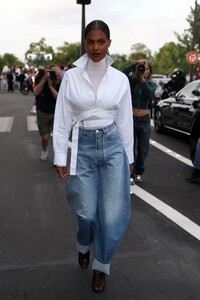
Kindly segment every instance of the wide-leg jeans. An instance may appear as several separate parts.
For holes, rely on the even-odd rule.
[[[100,271],[110,275],[110,266],[111,260],[125,234],[129,222],[131,210],[130,203],[130,172],[128,159],[117,129],[115,123],[104,128],[93,130],[79,128],[78,150],[76,175],[70,175],[67,181],[67,198],[72,208],[75,212],[77,216],[77,250],[82,253],[88,252],[93,244],[94,250],[94,255],[92,263],[92,269]]]

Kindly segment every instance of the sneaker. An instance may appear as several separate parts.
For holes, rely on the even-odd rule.
[[[200,170],[198,169],[194,169],[194,170],[190,177],[188,178],[187,179],[188,182],[193,183],[200,183]]]
[[[42,151],[41,155],[40,160],[45,161],[47,160],[48,152],[46,151]]]
[[[134,185],[135,183],[134,178],[130,177],[130,185]]]
[[[140,175],[135,175],[135,182],[140,182],[138,183],[142,182],[142,176]]]

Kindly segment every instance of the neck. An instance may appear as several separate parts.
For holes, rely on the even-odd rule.
[[[93,62],[93,61],[89,59],[86,66],[86,70],[87,72],[92,85],[95,90],[96,91],[106,71],[107,65],[106,60],[106,56],[105,58],[98,62]]]

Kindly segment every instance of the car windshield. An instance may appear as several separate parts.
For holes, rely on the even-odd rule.
[[[177,94],[178,98],[194,98],[198,99],[199,98],[195,96],[192,92],[192,91],[196,90],[200,91],[200,82],[194,82],[191,84],[189,84],[185,87]]]

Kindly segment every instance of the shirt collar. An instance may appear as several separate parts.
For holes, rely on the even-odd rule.
[[[73,64],[78,67],[81,68],[85,69],[87,63],[89,58],[87,54],[87,53],[83,55],[80,58],[74,62]],[[108,66],[112,65],[114,61],[112,57],[111,56],[107,54],[106,56],[106,60],[107,66]]]

